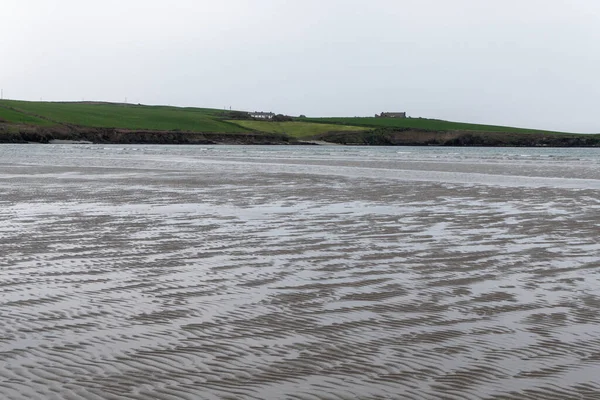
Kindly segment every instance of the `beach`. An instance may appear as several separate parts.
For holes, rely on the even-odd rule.
[[[58,144],[50,145],[5,145],[0,151],[0,397],[7,399],[358,399],[535,399],[600,398],[600,159],[595,149],[542,149],[362,148],[307,146],[169,146]]]

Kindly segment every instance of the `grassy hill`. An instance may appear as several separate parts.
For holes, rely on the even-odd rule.
[[[227,113],[222,110],[203,108],[188,108],[93,102],[34,102],[3,100],[0,104],[0,118],[12,123],[29,124],[41,126],[64,125],[73,125],[98,128],[115,128],[135,130],[209,132],[229,133],[250,132],[283,133],[294,138],[305,138],[331,131],[359,131],[369,129],[365,127],[347,126],[339,124],[326,124],[311,122],[274,122],[243,120],[226,120]]]
[[[454,146],[600,146],[600,135],[573,134],[500,126],[474,124],[417,118],[296,118],[292,121],[281,122],[249,120],[241,113],[206,108],[155,106],[99,102],[33,102],[9,100],[0,100],[0,142],[47,142],[54,139],[79,140],[108,143],[189,143],[281,144],[296,143],[300,140],[312,139],[344,144],[375,145],[431,145]]]
[[[100,128],[114,128],[138,130],[212,132],[255,132],[284,133],[293,137],[306,138],[327,132],[360,131],[382,128],[401,129],[411,129],[427,131],[465,131],[522,133],[547,131],[498,126],[462,123],[431,119],[413,118],[400,119],[392,118],[355,117],[351,118],[297,118],[292,122],[275,122],[244,120],[226,120],[227,113],[222,110],[206,108],[155,106],[98,102],[35,102],[8,100],[0,100],[0,119],[13,123],[43,126],[62,125],[73,125]]]
[[[163,106],[150,106],[110,103],[89,103],[31,102],[3,100],[0,103],[0,117],[10,122],[17,122],[30,123],[36,125],[60,125],[64,124],[100,128],[115,128],[139,130],[173,131],[177,130],[199,132],[247,132],[251,130],[219,119],[222,110],[199,108],[183,108]]]

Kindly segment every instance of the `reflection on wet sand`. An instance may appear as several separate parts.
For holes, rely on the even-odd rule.
[[[212,159],[198,159],[193,168],[166,153],[160,162],[143,157],[95,159],[88,167],[81,165],[89,155],[83,150],[64,166],[51,167],[52,156],[37,155],[30,165],[0,165],[0,397],[8,399],[82,398],[87,399],[199,399],[242,398],[347,399],[362,398],[535,399],[600,398],[600,274],[600,204],[597,188],[562,186],[514,171],[530,184],[505,184],[510,162],[499,165],[501,179],[491,169],[486,182],[467,183],[470,172],[462,163],[463,179],[405,180],[402,171],[423,171],[423,162],[407,161],[401,169],[385,165],[389,180],[367,175],[369,159],[357,166],[324,161],[335,173],[300,159],[294,164],[273,159],[242,164]]]

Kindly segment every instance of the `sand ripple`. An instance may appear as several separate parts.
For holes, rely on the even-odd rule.
[[[160,169],[140,168],[140,160],[104,160],[105,166],[49,167],[51,158],[37,157],[34,166],[0,166],[0,329],[0,397],[7,399],[240,399],[351,399],[360,398],[533,399],[600,398],[600,240],[600,204],[597,190],[579,188],[484,185],[394,180],[323,174],[319,166],[308,166],[301,172],[268,173],[257,162],[240,169],[213,160],[189,169],[167,154]],[[114,162],[127,168],[114,170]]]

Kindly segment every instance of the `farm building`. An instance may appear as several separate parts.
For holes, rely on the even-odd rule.
[[[406,118],[406,112],[382,112],[381,114],[377,115],[376,116],[376,117],[383,118]]]

